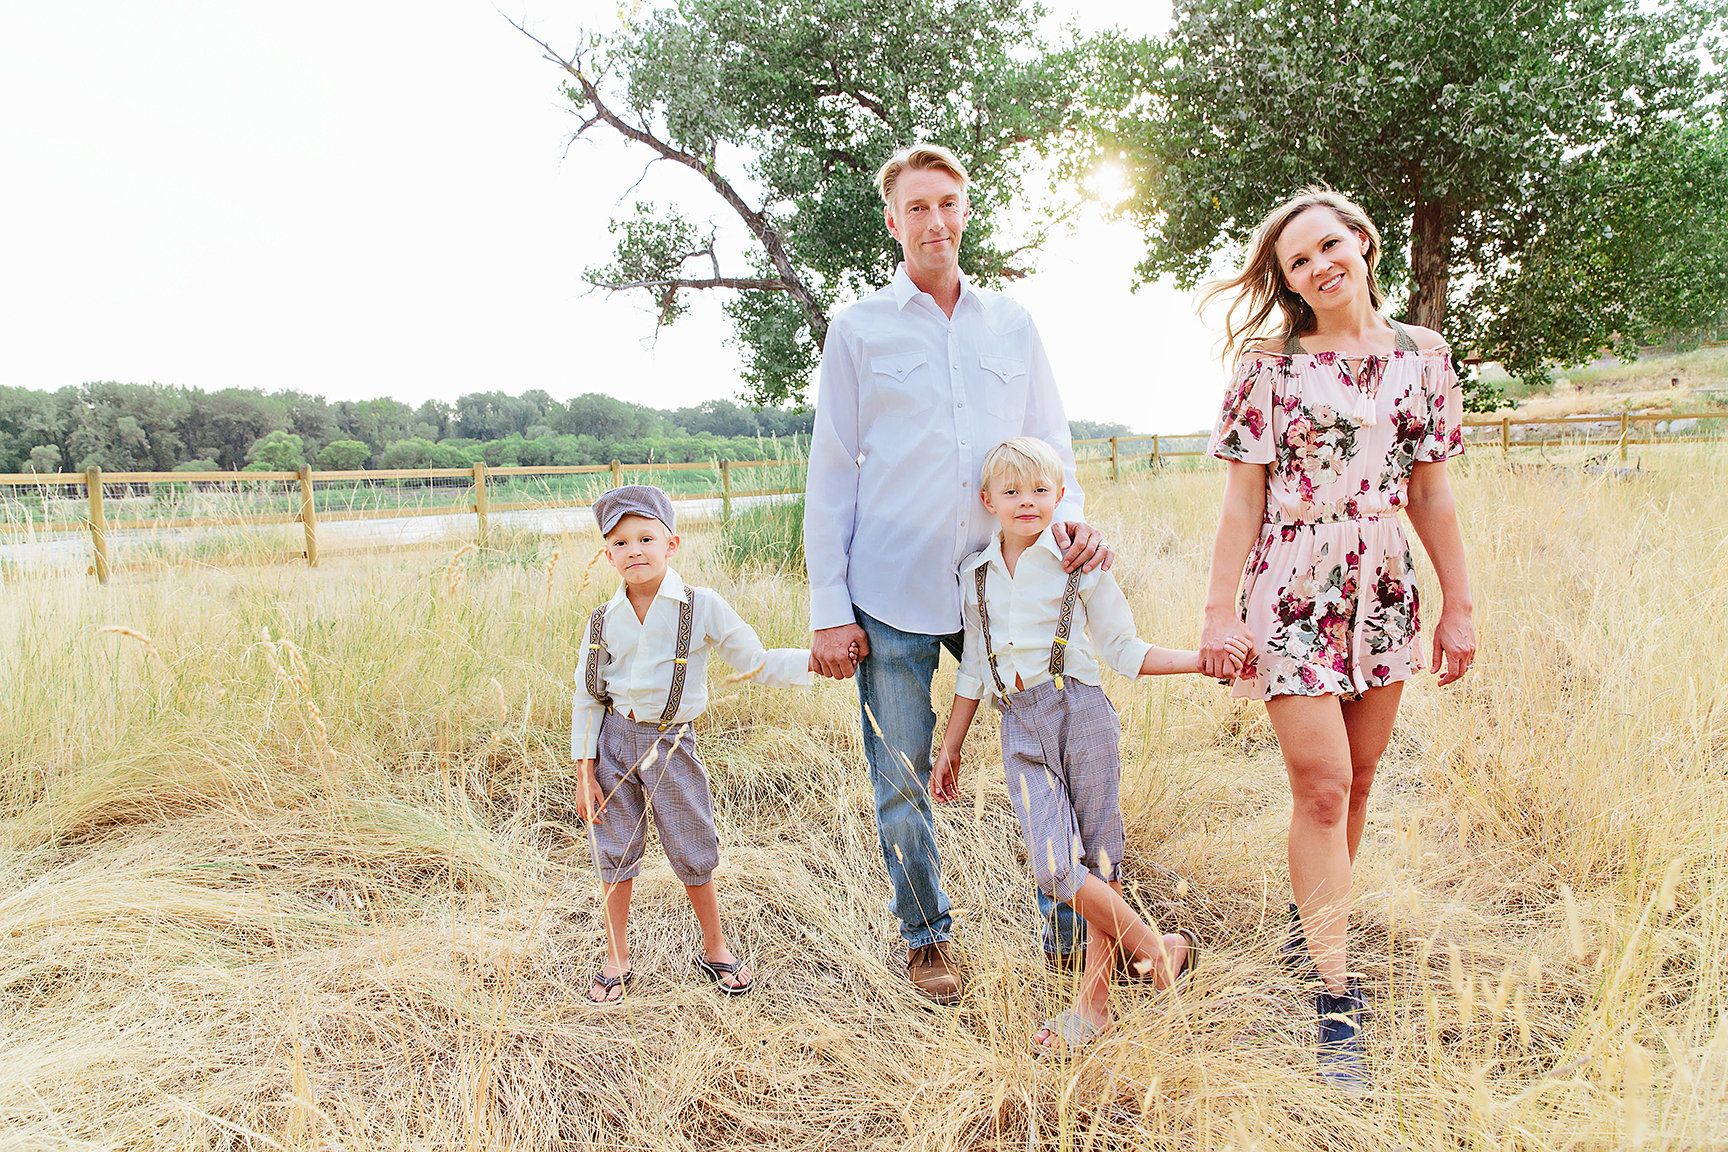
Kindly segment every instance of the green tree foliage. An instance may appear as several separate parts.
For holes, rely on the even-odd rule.
[[[288,472],[311,460],[322,470],[353,470],[368,467],[467,468],[482,460],[491,465],[599,465],[611,462],[742,460],[775,456],[774,439],[808,436],[813,418],[808,410],[745,407],[724,399],[670,412],[590,392],[563,404],[538,388],[514,397],[503,392],[469,393],[452,406],[431,400],[416,408],[386,398],[328,404],[322,398],[291,391],[265,395],[236,388],[208,394],[194,389],[103,382],[47,393],[0,387],[0,472],[54,473],[98,465],[106,471],[229,471],[241,468]],[[433,434],[464,427],[499,435],[471,436]],[[332,438],[317,442],[311,433],[320,427]],[[336,430],[355,427],[374,440]]]
[[[1099,439],[1114,436],[1125,436],[1131,434],[1131,429],[1127,425],[1111,422],[1101,422],[1077,419],[1069,419],[1071,436],[1076,440]]]
[[[368,445],[359,441],[348,439],[334,440],[322,448],[317,454],[317,464],[322,469],[334,471],[351,471],[365,468],[371,456],[371,450]]]
[[[1029,151],[1047,145],[1070,120],[1076,73],[1074,54],[1048,51],[1037,35],[1038,8],[1021,0],[675,0],[613,38],[593,37],[566,58],[541,43],[571,78],[565,89],[583,120],[578,136],[596,129],[620,135],[652,159],[684,166],[704,180],[713,196],[706,207],[745,232],[750,253],[739,268],[716,241],[719,225],[645,202],[611,227],[618,241],[612,262],[587,274],[600,288],[646,293],[662,325],[675,321],[686,308],[689,291],[719,288],[737,292],[727,307],[744,358],[747,392],[759,404],[802,398],[835,304],[884,284],[898,259],[872,184],[875,169],[895,148],[924,139],[952,147],[971,169],[973,214],[962,259],[967,272],[985,285],[1024,273],[1025,246],[1015,247],[995,228],[996,211],[1019,196]]]
[[[305,462],[303,441],[301,436],[278,429],[257,440],[247,451],[247,471],[297,471]]]
[[[1377,221],[1387,241],[1383,272],[1408,319],[1443,331],[1460,351],[1471,346],[1527,364],[1542,359],[1543,331],[1520,325],[1486,326],[1486,318],[1537,320],[1537,315],[1488,300],[1477,310],[1453,308],[1466,286],[1503,284],[1529,260],[1573,267],[1588,263],[1589,237],[1562,236],[1530,220],[1533,204],[1578,204],[1584,189],[1615,186],[1601,174],[1640,140],[1659,138],[1712,103],[1723,75],[1702,65],[1721,40],[1716,0],[1543,0],[1512,6],[1488,0],[1292,0],[1272,8],[1253,0],[1177,0],[1168,39],[1103,39],[1092,103],[1102,110],[1093,156],[1125,159],[1133,190],[1125,209],[1149,234],[1142,277],[1170,274],[1187,287],[1209,274],[1220,251],[1241,243],[1268,207],[1303,186],[1321,181],[1357,198]],[[1619,317],[1604,312],[1591,338],[1606,344]],[[1623,202],[1628,213],[1653,204],[1641,194]],[[1673,223],[1653,220],[1639,232],[1652,237]],[[1619,252],[1646,267],[1653,250]],[[1548,347],[1581,348],[1577,338]]]
[[[1684,335],[1720,325],[1728,309],[1728,129],[1676,123],[1652,134],[1625,141],[1597,156],[1566,161],[1559,177],[1533,190],[1529,205],[1489,247],[1506,261],[1506,274],[1479,283],[1466,297],[1460,327],[1475,334],[1513,376],[1539,379],[1549,366],[1582,363],[1611,341],[1621,359],[1634,357],[1638,346],[1671,334]]]

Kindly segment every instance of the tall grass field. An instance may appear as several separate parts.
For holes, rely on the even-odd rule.
[[[568,749],[571,678],[585,616],[615,586],[592,537],[495,537],[492,545],[280,567],[187,565],[94,580],[14,574],[0,598],[0,1149],[1073,1149],[1571,1149],[1728,1147],[1728,450],[1699,445],[1644,449],[1642,472],[1617,477],[1551,466],[1511,469],[1487,449],[1454,464],[1482,653],[1462,684],[1411,686],[1378,782],[1357,874],[1350,942],[1374,1009],[1366,1030],[1376,1090],[1364,1101],[1330,1094],[1313,1072],[1313,993],[1283,971],[1288,788],[1265,712],[1199,677],[1105,683],[1122,714],[1128,895],[1162,925],[1193,927],[1207,944],[1198,978],[1175,995],[1118,985],[1115,1026],[1076,1061],[1034,1059],[1027,1039],[1071,992],[1041,963],[1031,889],[989,721],[969,741],[962,803],[940,809],[940,845],[970,989],[958,1008],[933,1009],[907,985],[877,842],[853,684],[776,692],[715,678],[698,739],[714,782],[723,858],[717,881],[730,938],[759,974],[750,996],[722,999],[691,967],[698,936],[682,890],[652,844],[634,904],[632,994],[610,1010],[583,1001],[602,943],[598,892]],[[1194,469],[1090,480],[1089,516],[1119,548],[1118,573],[1148,640],[1193,646],[1223,473]],[[677,566],[723,592],[772,646],[805,644],[807,603],[793,522],[688,526]],[[937,675],[938,711],[953,686],[950,664]]]

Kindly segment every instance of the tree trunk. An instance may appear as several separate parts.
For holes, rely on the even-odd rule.
[[[1413,288],[1407,311],[1407,318],[1410,322],[1441,332],[1446,313],[1450,273],[1450,245],[1455,229],[1455,213],[1447,200],[1425,200],[1419,197],[1416,203],[1412,226],[1411,271]]]

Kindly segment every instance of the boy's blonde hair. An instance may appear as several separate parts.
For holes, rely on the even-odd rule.
[[[965,167],[954,153],[941,145],[927,143],[903,148],[895,152],[879,170],[876,176],[876,185],[885,205],[892,207],[895,188],[900,175],[907,170],[915,171],[933,169],[945,171],[955,177],[963,187],[970,181]]]
[[[1063,466],[1055,450],[1046,442],[1038,438],[1022,436],[998,444],[987,453],[983,461],[980,484],[981,495],[987,495],[994,480],[1004,476],[1021,485],[1036,481],[1043,481],[1053,488],[1063,487]]]

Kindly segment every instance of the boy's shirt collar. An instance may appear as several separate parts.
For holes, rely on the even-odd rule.
[[[1002,531],[999,527],[992,535],[987,546],[962,565],[962,573],[968,573],[985,564],[992,564],[1006,572],[1006,565],[1002,552],[1003,536]],[[1043,530],[1027,551],[1042,549],[1051,555],[1060,565],[1063,559],[1063,552],[1054,541],[1054,522]]]
[[[664,597],[680,602],[685,598],[685,584],[674,568],[668,565],[659,588],[656,593],[656,599]],[[608,603],[608,616],[612,606],[627,601],[626,584],[622,581]]]

